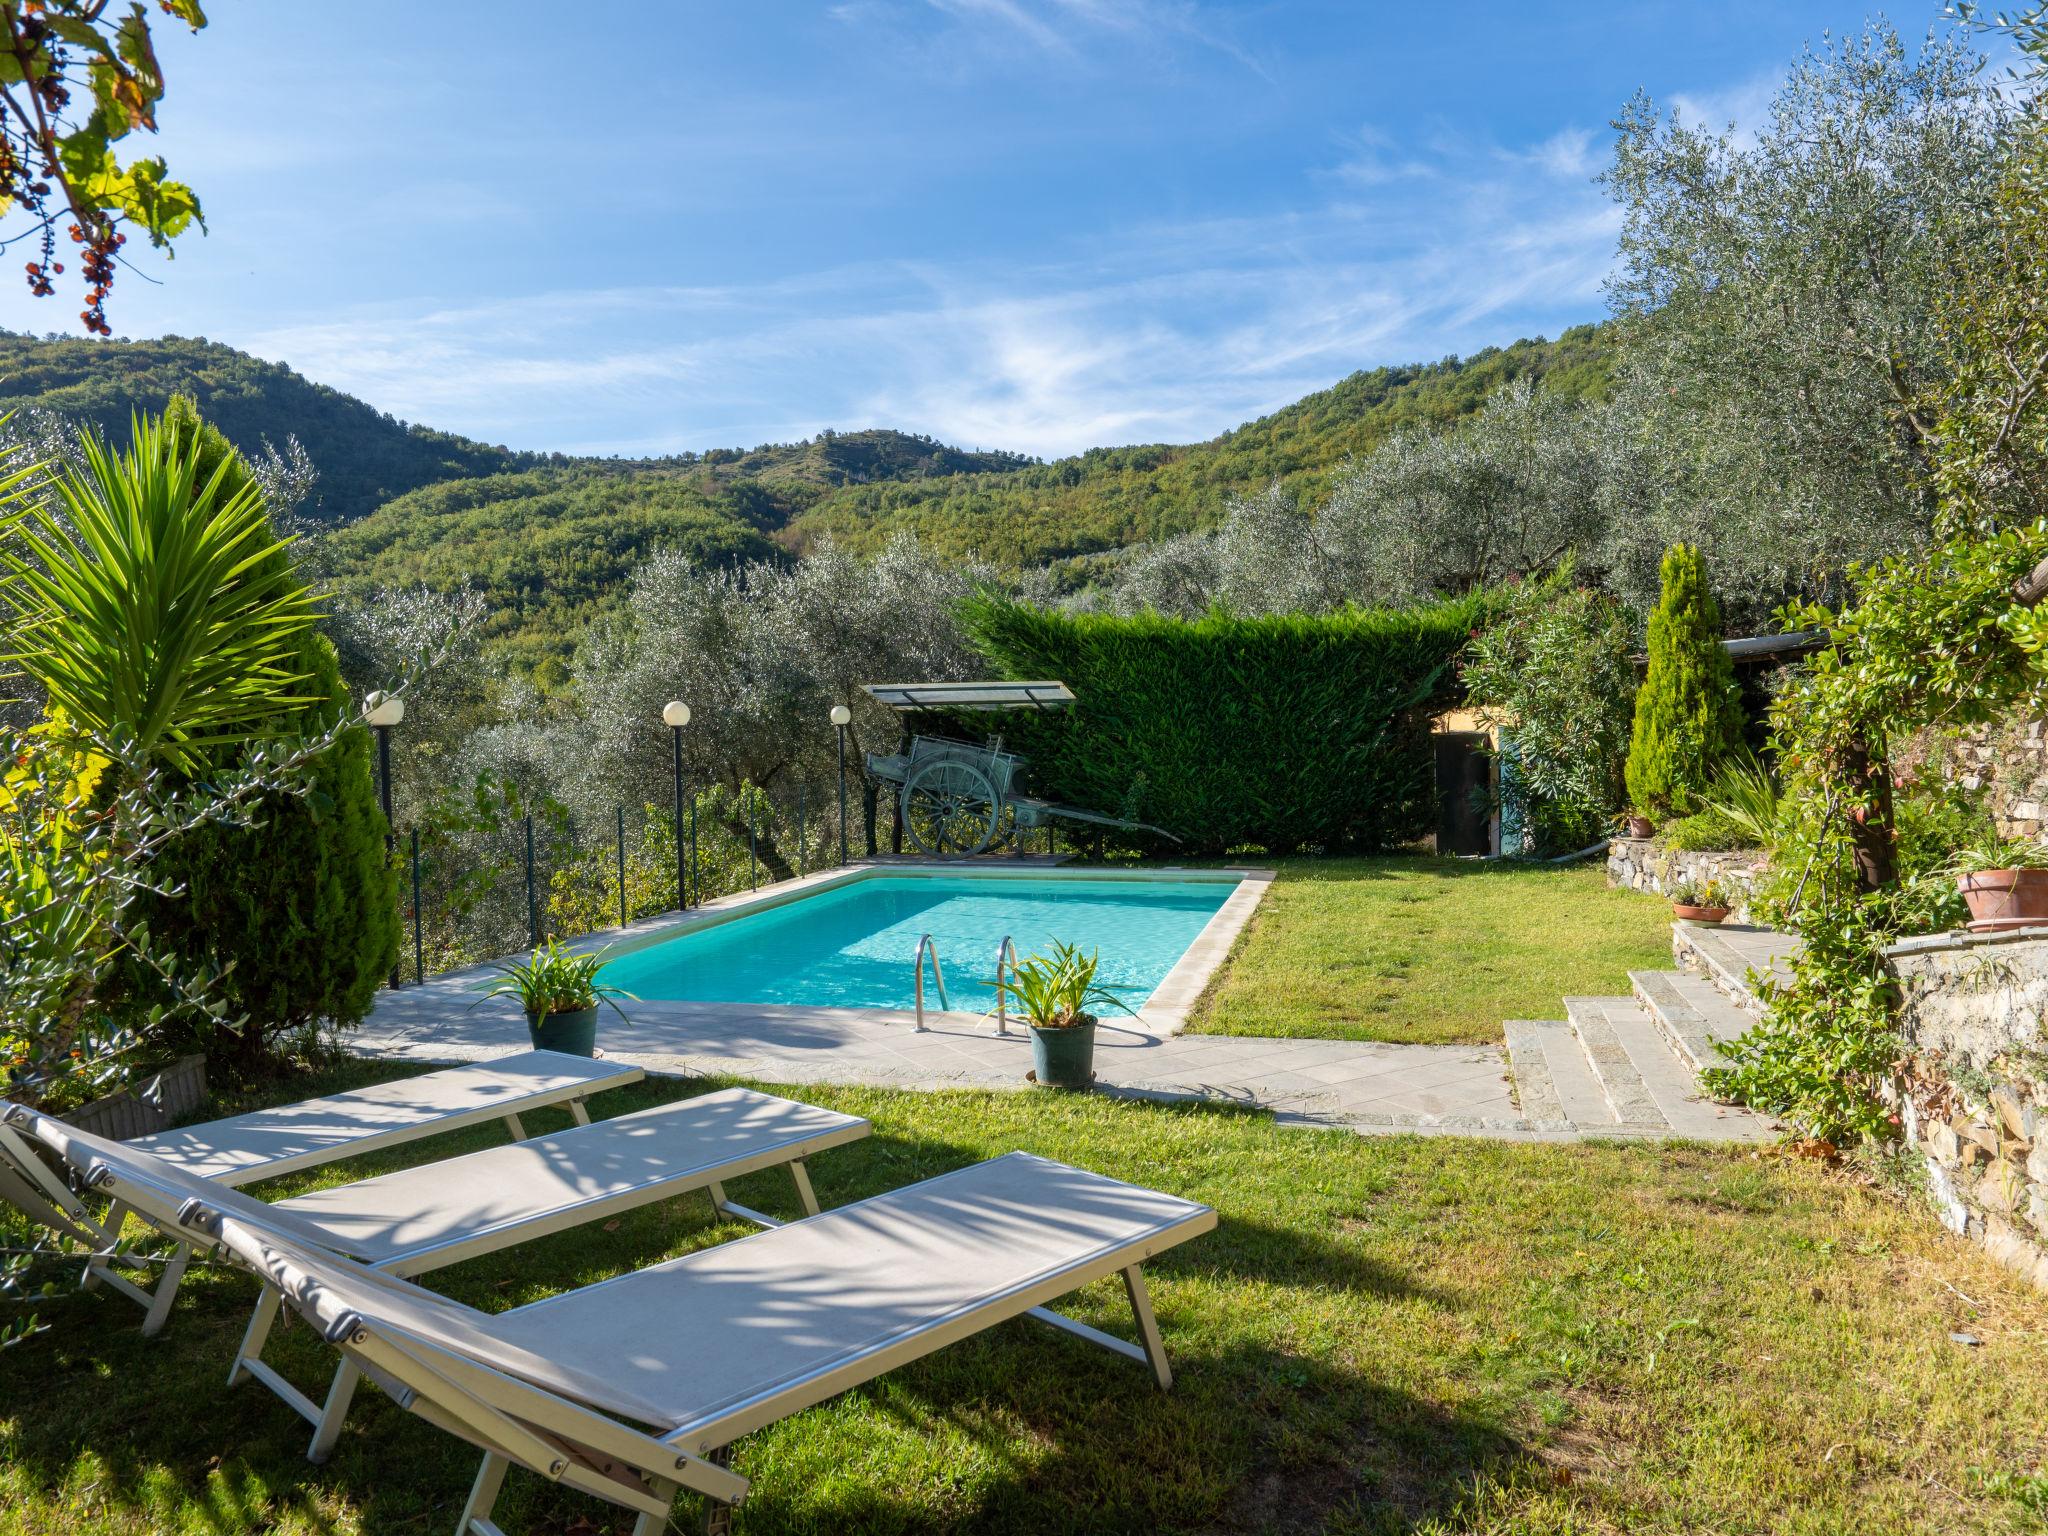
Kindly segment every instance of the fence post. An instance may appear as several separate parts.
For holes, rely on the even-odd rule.
[[[625,831],[623,804],[616,806],[617,854],[619,925],[622,929],[627,923]]]
[[[753,786],[749,785],[746,790],[748,805],[748,829],[750,864],[750,889],[758,889],[758,873],[756,847],[756,815],[757,803]]]
[[[701,881],[701,871],[698,866],[698,820],[697,793],[693,788],[690,807],[689,852],[691,876],[695,890],[696,904],[700,909],[702,904]]]
[[[424,978],[423,965],[421,894],[421,863],[420,836],[418,827],[411,829],[411,870],[413,905],[413,931],[415,955],[416,983],[422,983]]]
[[[525,878],[529,920],[529,948],[537,948],[539,944],[539,928],[537,894],[535,882],[535,858],[533,818],[530,814],[524,820],[525,852]]]
[[[798,801],[799,835],[799,877],[807,875],[806,822],[806,785],[800,781]]]

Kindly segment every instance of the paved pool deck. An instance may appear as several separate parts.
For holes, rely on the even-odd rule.
[[[1097,1028],[1097,1087],[1134,1096],[1218,1100],[1269,1110],[1289,1125],[1346,1127],[1360,1132],[1455,1133],[1553,1139],[1523,1121],[1510,1090],[1504,1048],[1187,1035],[1180,1032],[1212,973],[1223,963],[1273,876],[1269,870],[1244,869],[1244,879],[1134,1020],[1107,1020]],[[601,1018],[600,1039],[605,1055],[662,1075],[746,1077],[770,1083],[836,1083],[916,1090],[1029,1088],[1030,1038],[1015,1022],[1004,1036],[991,1015],[928,1011],[922,1033],[912,1012],[627,1000],[628,1025],[608,1011]],[[349,1040],[361,1054],[424,1061],[476,1060],[528,1047],[525,1022],[511,1001],[474,1002],[489,968],[475,967],[381,994],[369,1019]],[[837,869],[580,940],[578,947],[639,946],[769,900],[788,900],[848,877]]]

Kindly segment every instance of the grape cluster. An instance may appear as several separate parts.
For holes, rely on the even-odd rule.
[[[114,230],[110,224],[103,223],[90,237],[76,223],[69,228],[70,239],[84,247],[82,272],[88,284],[86,309],[81,312],[81,320],[88,332],[105,336],[112,335],[104,314],[104,304],[115,277],[115,259],[127,236]]]

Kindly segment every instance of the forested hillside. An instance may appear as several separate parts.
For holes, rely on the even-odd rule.
[[[1405,427],[1438,424],[1470,416],[1501,383],[1530,376],[1571,397],[1601,396],[1607,386],[1613,346],[1604,330],[1591,326],[1439,363],[1368,370],[1204,444],[1102,448],[1049,464],[1006,452],[971,452],[889,429],[823,433],[801,443],[687,452],[656,460],[597,460],[512,452],[402,423],[349,396],[222,345],[182,338],[112,343],[0,334],[0,404],[36,404],[123,434],[131,409],[159,409],[174,392],[195,395],[206,417],[249,453],[297,435],[319,472],[312,512],[336,529],[320,541],[330,579],[352,588],[477,585],[487,597],[491,640],[523,667],[558,670],[588,618],[612,602],[645,554],[667,546],[712,564],[806,549],[826,538],[865,552],[908,530],[943,557],[1018,569],[1065,561],[1082,577],[1093,559],[1166,536],[1218,524],[1233,497],[1277,480],[1316,496],[1342,466]]]
[[[797,544],[825,534],[865,549],[906,528],[943,553],[1014,567],[1120,548],[1215,524],[1233,496],[1276,479],[1311,493],[1322,491],[1335,470],[1404,427],[1442,424],[1471,414],[1496,387],[1518,377],[1536,377],[1572,397],[1598,397],[1606,388],[1614,351],[1605,329],[1586,325],[1550,341],[1521,341],[1465,359],[1365,371],[1206,443],[1093,449],[1079,456],[999,474],[977,474],[917,483],[885,482],[847,488],[818,501],[793,520],[790,532]]]
[[[253,458],[269,443],[281,449],[295,435],[312,459],[320,477],[306,512],[328,523],[350,522],[405,491],[446,480],[545,464],[548,456],[514,452],[400,421],[338,390],[311,382],[290,369],[202,339],[175,337],[119,342],[74,338],[38,338],[0,330],[0,410],[38,405],[125,439],[133,411],[160,411],[174,393],[192,395],[206,418]]]

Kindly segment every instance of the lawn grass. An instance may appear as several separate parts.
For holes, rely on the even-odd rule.
[[[1188,1032],[1402,1042],[1475,1044],[1499,1042],[1509,1018],[1560,1018],[1563,995],[1627,993],[1627,970],[1670,965],[1669,906],[1639,893],[1608,889],[1600,864],[1556,868],[1405,855],[1391,857],[1284,861],[1277,879],[1189,1020]]]
[[[1253,1531],[1367,1533],[1857,1532],[1860,1536],[2037,1529],[2047,1502],[2048,1302],[1892,1195],[1817,1165],[1719,1150],[1591,1144],[1537,1145],[1294,1131],[1228,1107],[1029,1095],[804,1088],[803,1097],[872,1117],[874,1137],[814,1161],[819,1196],[833,1205],[1020,1146],[1215,1204],[1221,1227],[1151,1265],[1153,1296],[1180,1381],[1161,1395],[1140,1368],[1026,1321],[1013,1322],[737,1443],[736,1465],[754,1484],[737,1526],[746,1533]],[[307,1466],[303,1424],[262,1390],[221,1386],[254,1286],[232,1271],[192,1274],[164,1337],[143,1341],[129,1303],[70,1291],[42,1308],[51,1330],[0,1354],[0,1532],[11,1536],[449,1533],[474,1470],[475,1454],[366,1389],[331,1464]],[[431,1276],[433,1287],[493,1310],[740,1234],[696,1196]],[[499,1515],[511,1535],[589,1536],[628,1529],[607,1507],[515,1472]],[[326,1354],[302,1326],[275,1339],[274,1356],[301,1383],[325,1381]],[[1068,1303],[1087,1322],[1128,1329],[1119,1286],[1095,1285]],[[785,1177],[767,1173],[736,1184],[733,1197],[787,1216],[794,1206]],[[611,1114],[700,1089],[653,1082],[598,1101]],[[394,1074],[391,1066],[359,1066],[289,1096]],[[433,1143],[435,1155],[491,1142],[490,1127]],[[359,1173],[421,1158],[417,1146],[352,1164]],[[279,1192],[338,1177],[330,1170],[279,1183]]]

